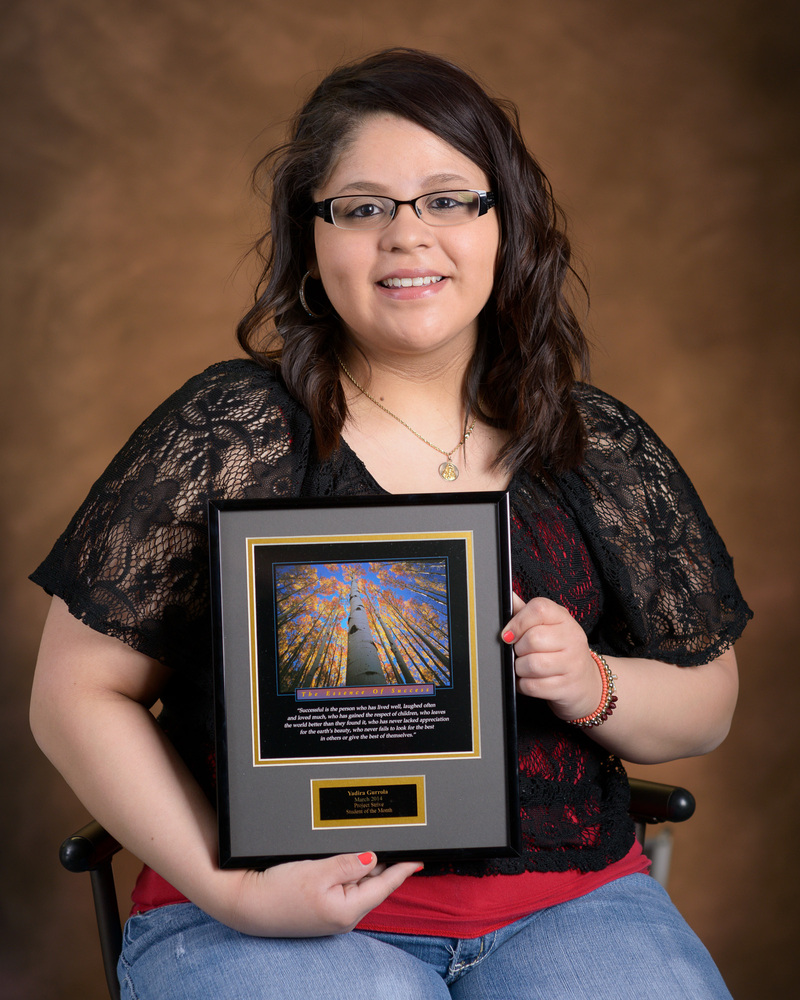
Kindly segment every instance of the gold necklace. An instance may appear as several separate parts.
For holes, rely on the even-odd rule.
[[[473,420],[458,443],[449,451],[440,448],[425,438],[401,418],[390,410],[374,397],[363,387],[359,384],[337,354],[337,360],[344,373],[354,386],[368,398],[371,402],[388,415],[397,421],[420,440],[434,450],[445,456],[446,460],[439,465],[438,472],[442,479],[449,482],[455,481],[459,475],[459,469],[452,460],[452,456],[457,450],[465,445],[466,441],[471,434],[477,421],[477,415]]]

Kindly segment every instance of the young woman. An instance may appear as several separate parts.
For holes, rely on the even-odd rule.
[[[289,140],[261,164],[271,181],[271,230],[258,245],[265,265],[254,306],[240,324],[239,339],[251,359],[218,364],[189,382],[144,422],[98,482],[33,579],[54,595],[33,687],[32,726],[41,746],[92,813],[146,865],[137,885],[120,965],[123,995],[138,998],[430,998],[728,997],[714,963],[647,871],[627,816],[627,782],[618,758],[650,763],[708,752],[726,736],[738,691],[733,644],[749,618],[723,545],[678,462],[647,426],[624,405],[584,383],[587,346],[565,293],[571,255],[547,181],[521,140],[514,108],[491,98],[459,68],[421,51],[391,50],[338,70],[323,81],[296,116]],[[366,842],[364,853],[276,866],[264,872],[221,870],[217,862],[206,520],[207,498],[362,495],[509,489],[516,612],[499,638],[516,649],[523,857],[471,863],[382,865]],[[164,709],[157,723],[148,709],[160,698]]]

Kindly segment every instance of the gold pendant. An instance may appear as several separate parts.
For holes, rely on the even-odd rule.
[[[438,469],[441,478],[449,482],[455,481],[459,475],[459,469],[449,460],[440,465]]]

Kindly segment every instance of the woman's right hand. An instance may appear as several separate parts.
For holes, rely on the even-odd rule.
[[[284,863],[262,871],[242,870],[237,891],[231,894],[230,912],[213,914],[236,930],[256,936],[287,937],[308,937],[333,935],[349,931],[368,913],[384,900],[422,865],[415,862],[404,862],[388,865],[379,864],[374,853],[346,854],[323,859]]]

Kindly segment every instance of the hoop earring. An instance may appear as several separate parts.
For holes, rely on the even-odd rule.
[[[309,317],[316,319],[323,318],[328,315],[329,310],[322,313],[315,312],[309,305],[305,295],[307,279],[311,276],[310,271],[306,271],[300,283],[299,290],[299,298],[302,305]]]

